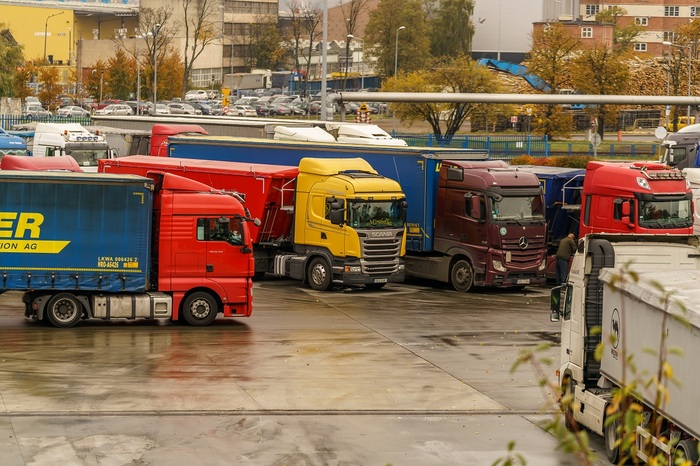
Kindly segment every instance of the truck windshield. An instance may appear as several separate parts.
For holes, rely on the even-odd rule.
[[[395,200],[393,201],[348,201],[348,224],[354,228],[403,228],[405,220],[399,205],[404,200]]]
[[[655,229],[680,228],[692,225],[693,219],[691,208],[691,200],[686,199],[684,200],[663,200],[645,201],[641,202],[639,210],[639,225],[646,228]]]
[[[492,219],[504,221],[523,221],[521,220],[529,221],[533,220],[544,221],[544,212],[542,196],[516,196],[511,197],[503,197],[499,200],[492,198],[490,199]]]
[[[108,158],[108,150],[106,149],[74,149],[67,151],[67,155],[69,155],[75,159],[78,165],[85,167],[94,167],[98,166],[98,160]]]

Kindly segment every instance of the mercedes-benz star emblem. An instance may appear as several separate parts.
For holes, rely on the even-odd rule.
[[[525,249],[528,247],[529,243],[528,239],[524,236],[523,236],[519,238],[518,243],[518,244],[521,249]]]

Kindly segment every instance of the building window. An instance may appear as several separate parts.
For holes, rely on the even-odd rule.
[[[691,6],[690,9],[690,16],[693,17],[700,16],[700,7],[696,6]]]
[[[648,26],[648,18],[646,17],[636,17],[635,20],[635,24],[639,26]]]
[[[676,16],[674,17],[680,16],[679,12],[680,8],[679,6],[665,6],[664,9],[664,16],[668,17],[671,16]]]
[[[675,40],[675,33],[672,31],[664,31],[663,36],[663,40],[667,42],[674,42]]]
[[[590,27],[582,27],[581,30],[581,38],[592,38],[593,36],[593,29]]]
[[[588,16],[594,16],[599,13],[600,9],[600,5],[585,5],[585,15]]]
[[[634,46],[634,50],[637,51],[642,52],[646,52],[647,50],[647,44],[645,43],[635,43]]]

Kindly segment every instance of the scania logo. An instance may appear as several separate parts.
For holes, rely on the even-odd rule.
[[[528,239],[524,236],[523,236],[519,238],[518,242],[518,246],[522,249],[524,250],[525,249],[528,247],[529,243]]]
[[[393,237],[394,233],[390,231],[375,231],[370,233],[370,236],[374,238],[383,237]]]

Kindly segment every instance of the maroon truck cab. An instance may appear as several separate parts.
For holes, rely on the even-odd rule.
[[[464,276],[473,275],[473,284],[465,281],[464,285],[517,287],[545,284],[546,242],[545,205],[539,181],[535,174],[519,171],[500,161],[478,162],[447,161],[442,164],[438,186],[435,221],[435,251],[452,258],[452,283],[460,283],[458,263],[462,263]]]
[[[200,126],[192,124],[154,124],[151,130],[151,136],[149,154],[150,156],[168,157],[168,137],[176,135],[208,135],[209,133]]]

